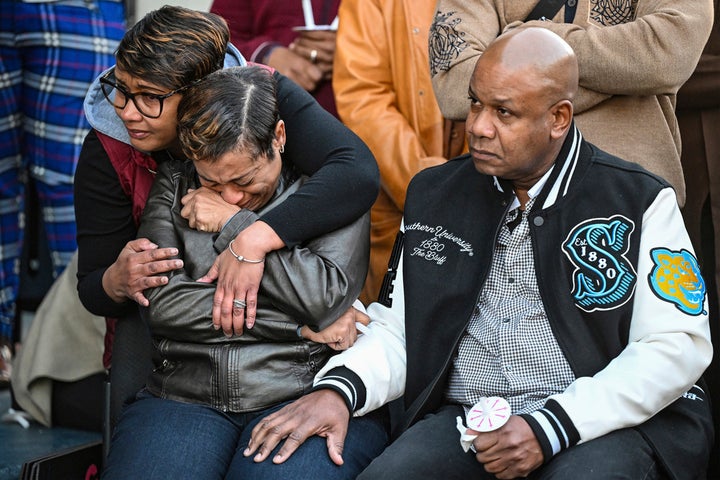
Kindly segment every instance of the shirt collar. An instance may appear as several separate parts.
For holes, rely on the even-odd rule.
[[[535,198],[541,191],[551,174],[553,170],[555,165],[553,165],[528,191],[528,195],[530,199]],[[515,194],[509,210],[512,210],[520,207],[520,201]]]

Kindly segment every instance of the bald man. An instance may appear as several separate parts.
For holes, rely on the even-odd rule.
[[[578,65],[574,52],[562,38],[546,29],[528,28],[501,35],[478,60],[468,88],[469,108],[466,125],[470,153],[415,175],[408,189],[403,222],[388,276],[392,294],[367,307],[372,333],[362,335],[353,347],[332,358],[326,368],[343,368],[358,375],[345,396],[362,399],[364,411],[372,410],[393,395],[398,383],[404,381],[404,412],[397,422],[396,440],[358,477],[363,480],[393,479],[509,479],[518,478],[575,480],[703,478],[713,434],[708,397],[696,384],[711,358],[705,287],[671,186],[667,182],[586,142],[573,122],[573,100],[578,88]],[[263,423],[251,443],[253,451],[264,440],[270,447],[287,436],[279,462],[312,432],[327,436],[329,445],[341,450],[344,424],[331,420],[347,406],[328,393],[314,392]],[[467,414],[486,398],[493,398],[482,415]],[[499,429],[486,431],[488,421],[506,420]],[[405,335],[392,335],[404,326]]]
[[[578,87],[578,63],[572,50],[562,38],[546,29],[528,28],[500,36],[477,61],[468,90],[470,105],[466,123],[470,154],[417,174],[408,189],[402,234],[402,257],[396,264],[394,292],[382,309],[374,304],[368,310],[373,321],[396,317],[406,320],[407,377],[400,435],[362,474],[360,479],[509,479],[528,476],[533,479],[702,478],[712,437],[708,400],[696,384],[712,356],[704,285],[672,189],[667,182],[584,141],[573,121],[573,100]],[[456,417],[466,425],[466,413],[484,397],[503,397],[513,413],[501,428],[487,432],[470,431],[473,450],[462,450]]]
[[[610,153],[641,165],[666,179],[674,186],[680,205],[685,202],[685,184],[680,160],[681,140],[675,112],[676,93],[692,74],[710,34],[713,21],[713,0],[438,0],[429,42],[430,68],[434,90],[443,115],[451,119],[465,118],[469,107],[463,96],[477,59],[496,37],[509,29],[543,28],[558,34],[571,45],[579,59],[580,88],[575,99],[575,122],[589,141]]]

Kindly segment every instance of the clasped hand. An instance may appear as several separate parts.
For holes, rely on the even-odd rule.
[[[205,232],[220,232],[227,221],[241,209],[238,206],[225,202],[221,195],[217,192],[211,189],[204,187],[196,189],[188,189],[188,193],[182,197],[181,202],[183,206],[180,213],[182,217],[188,220],[190,228]]]
[[[370,323],[370,318],[365,314],[351,307],[340,317],[331,324],[319,332],[315,332],[306,326],[303,326],[301,331],[303,338],[319,343],[327,344],[331,348],[335,350],[345,350],[353,346],[358,337],[357,322],[366,326]]]
[[[265,60],[266,64],[274,68],[284,75],[293,80],[305,90],[309,92],[315,91],[322,80],[328,81],[331,79],[335,49],[335,31],[313,31],[311,32],[303,32],[287,47],[275,47]]]
[[[538,441],[528,423],[520,416],[512,415],[506,424],[497,430],[489,432],[471,432],[478,435],[472,443],[476,451],[476,459],[483,464],[486,471],[493,474],[499,479],[512,479],[525,477],[542,465],[543,459],[542,451]]]

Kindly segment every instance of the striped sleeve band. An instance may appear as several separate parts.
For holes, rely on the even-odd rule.
[[[344,399],[351,414],[358,409],[364,406],[366,398],[366,392],[364,384],[359,376],[347,367],[341,366],[332,369],[326,373],[324,377],[315,384],[313,391],[326,388],[333,390],[340,394]]]
[[[561,451],[575,445],[580,439],[579,434],[572,422],[560,405],[555,400],[548,400],[543,408],[530,414],[522,414],[521,416],[528,422],[539,442],[541,446],[545,462],[549,461],[552,457]]]

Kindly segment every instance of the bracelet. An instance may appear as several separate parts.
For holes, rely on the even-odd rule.
[[[234,251],[232,247],[233,243],[234,240],[230,241],[230,242],[228,247],[230,252],[239,262],[243,262],[247,263],[256,264],[264,262],[265,258],[265,257],[262,258],[258,260],[252,260],[248,259],[241,255],[239,255]]]
[[[298,338],[301,339],[303,338],[302,333],[302,326],[300,325],[298,325],[296,329],[296,333]]]

